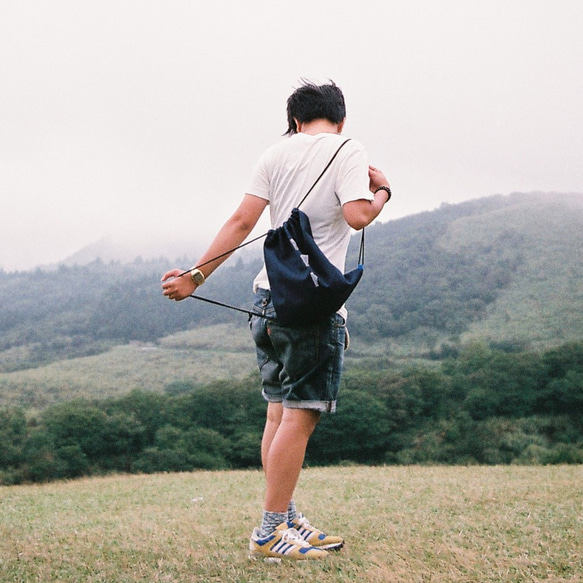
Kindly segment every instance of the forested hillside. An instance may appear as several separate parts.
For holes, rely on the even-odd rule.
[[[367,228],[366,274],[350,302],[352,347],[348,352],[338,414],[323,421],[308,450],[308,463],[583,463],[583,266],[583,195],[517,195],[485,198]],[[259,466],[258,453],[265,407],[260,395],[252,345],[243,314],[193,300],[171,303],[160,294],[160,275],[172,265],[191,266],[193,258],[177,260],[136,261],[129,264],[101,262],[22,273],[0,273],[0,483],[18,483],[117,471],[141,472]],[[222,267],[203,288],[204,295],[239,306],[249,306],[251,282],[261,262],[244,262],[239,258]]]
[[[242,317],[230,311],[191,300],[177,304],[162,297],[160,283],[161,274],[176,262],[163,259],[145,262],[139,259],[128,264],[94,262],[85,266],[60,267],[56,270],[46,271],[39,269],[33,272],[0,275],[0,369],[5,371],[22,369],[60,359],[97,354],[117,344],[124,344],[133,341],[154,342],[165,336],[196,325],[201,326],[228,321]],[[253,271],[259,267],[234,261],[232,265],[224,267],[204,288],[205,292],[222,301],[244,304],[248,303]],[[181,264],[188,268],[193,259],[182,259]]]
[[[408,335],[434,349],[444,341],[448,344],[479,338],[498,343],[514,343],[524,347],[552,345],[567,340],[580,339],[583,333],[583,195],[518,194],[509,196],[494,196],[457,205],[444,205],[440,209],[370,228],[367,234],[367,260],[366,275],[353,298],[351,324],[354,332],[394,339]]]
[[[364,464],[437,464],[548,464],[583,463],[583,341],[543,352],[510,353],[470,344],[455,358],[445,359],[438,368],[414,366],[401,370],[350,369],[341,383],[338,414],[323,417],[310,443],[306,459],[309,464],[359,463]],[[259,467],[261,438],[266,408],[259,389],[258,374],[240,380],[230,379],[201,386],[193,382],[167,383],[163,392],[135,390],[116,398],[78,399],[52,405],[39,412],[26,414],[22,408],[0,408],[0,485],[113,472],[150,472]]]
[[[583,264],[580,259],[583,248],[583,195],[520,194],[480,199],[372,226],[366,230],[366,274],[350,301],[350,330],[368,344],[383,342],[402,353],[416,355],[446,351],[470,339],[527,347],[546,347],[581,338],[583,330]],[[190,299],[178,304],[165,300],[160,293],[160,274],[178,262],[167,259],[144,261],[139,258],[128,264],[95,262],[81,266],[61,266],[57,269],[15,273],[0,272],[0,372],[19,370],[61,359],[101,353],[115,345],[132,341],[155,342],[168,335],[197,326],[245,319],[244,315]],[[201,291],[206,296],[239,306],[249,306],[251,282],[260,262],[243,262],[239,257],[224,265]],[[180,258],[179,264],[187,268],[195,258]]]

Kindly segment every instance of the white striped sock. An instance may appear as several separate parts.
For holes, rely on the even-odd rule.
[[[259,530],[259,534],[260,538],[264,538],[271,534],[280,524],[287,521],[288,517],[287,512],[280,513],[278,512],[270,512],[263,510],[263,516],[262,523]]]

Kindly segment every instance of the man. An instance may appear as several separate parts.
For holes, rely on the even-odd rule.
[[[340,548],[344,543],[341,537],[325,535],[296,510],[293,495],[303,463],[307,445],[323,411],[335,411],[346,338],[346,308],[342,308],[324,324],[301,327],[285,327],[270,319],[252,315],[251,328],[256,345],[264,397],[268,403],[266,423],[261,446],[262,460],[266,481],[262,525],[253,531],[250,541],[251,556],[272,559],[317,559],[325,557],[330,549]],[[189,276],[177,268],[163,275],[163,292],[169,299],[179,301],[191,295],[228,256],[224,254],[240,245],[250,233],[265,209],[269,204],[272,229],[279,227],[306,193],[344,140],[341,136],[346,114],[343,93],[333,82],[320,86],[305,81],[287,100],[288,138],[268,149],[260,159],[253,173],[250,186],[239,207],[220,230],[208,249]],[[390,197],[389,183],[381,171],[370,166],[363,145],[350,139],[301,207],[310,220],[315,241],[331,262],[343,272],[351,229],[362,229],[376,218]],[[258,313],[275,317],[265,266],[254,280],[255,309]]]

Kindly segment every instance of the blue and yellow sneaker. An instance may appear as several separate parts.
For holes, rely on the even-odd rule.
[[[314,547],[301,537],[297,530],[290,527],[290,523],[286,522],[279,525],[273,533],[264,538],[259,538],[259,529],[255,528],[250,539],[249,548],[250,554],[250,558],[255,559],[261,558],[267,561],[279,562],[283,558],[288,559],[301,560],[320,559],[324,558],[328,555],[327,551]]]
[[[342,548],[344,541],[340,536],[327,535],[310,524],[306,517],[301,514],[299,514],[295,520],[287,522],[289,526],[297,530],[300,536],[313,547],[320,549],[335,550]]]

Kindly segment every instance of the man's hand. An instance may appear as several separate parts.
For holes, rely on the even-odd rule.
[[[380,186],[390,186],[388,181],[383,172],[380,170],[369,165],[369,187],[370,191],[374,193]]]
[[[178,276],[184,272],[184,270],[174,269],[164,274],[161,281],[163,282],[162,286],[163,294],[171,300],[180,301],[188,297],[194,292],[197,287],[189,273],[187,272],[181,277]]]

